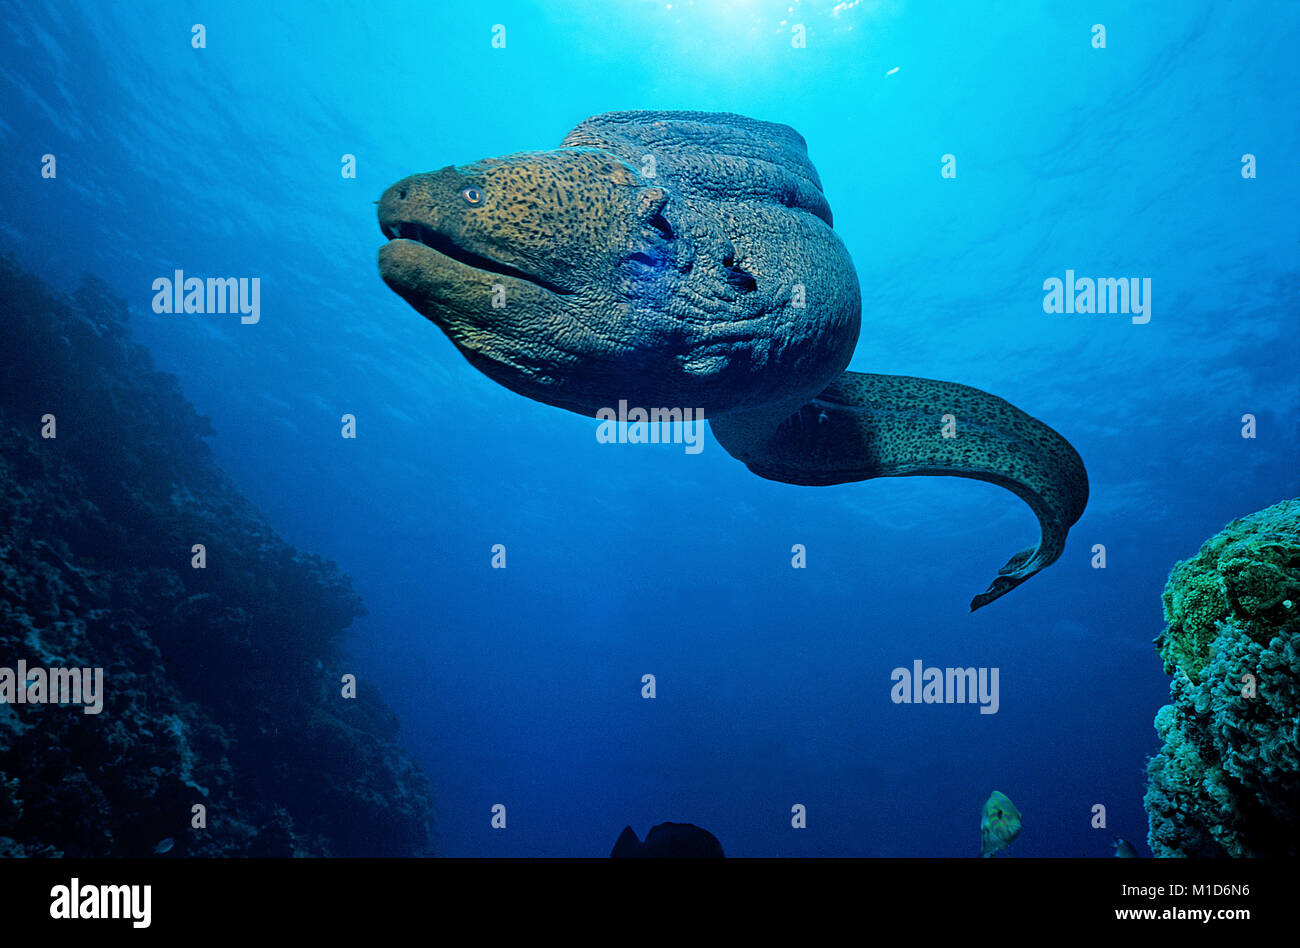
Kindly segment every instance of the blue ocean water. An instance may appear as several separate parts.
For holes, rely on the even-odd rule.
[[[1160,594],[1169,569],[1230,520],[1298,493],[1297,297],[1300,8],[1288,3],[1085,4],[864,2],[576,3],[380,4],[363,10],[310,3],[0,4],[0,166],[5,184],[0,245],[49,281],[71,287],[84,271],[102,276],[132,305],[133,331],[214,425],[217,458],[290,542],[336,559],[367,603],[350,640],[354,666],[401,716],[403,744],[431,777],[438,802],[437,852],[451,856],[605,856],[623,827],[692,821],[715,833],[730,856],[976,856],[980,805],[997,788],[1025,815],[1012,856],[1108,856],[1116,834],[1145,847],[1144,760],[1159,747],[1150,721],[1169,691],[1152,639],[1162,628]],[[377,276],[375,199],[399,177],[490,156],[554,147],[583,117],[615,109],[714,109],[790,124],[804,136],[863,286],[863,331],[850,369],[956,380],[1000,395],[1063,433],[1085,459],[1092,496],[1060,562],[974,615],[966,607],[1009,555],[1038,537],[1033,514],[1006,490],[959,478],[886,479],[827,488],[799,488],[754,478],[710,437],[696,456],[675,445],[599,445],[594,421],[517,397],[480,374]],[[175,272],[261,277],[261,318],[154,314],[152,281]],[[1000,709],[891,703],[891,670],[923,663],[1000,669]],[[1151,278],[1151,319],[1043,313],[1044,280],[1079,275]],[[342,414],[356,415],[358,438],[339,438]],[[495,543],[507,546],[508,569],[489,568]],[[808,568],[791,569],[791,545],[807,547]],[[657,698],[641,698],[642,675],[656,675]],[[57,156],[57,178],[41,177],[42,155]],[[791,828],[793,805],[807,807],[807,829]],[[493,805],[507,806],[507,828],[491,827]],[[1258,437],[1240,436],[1245,413],[1257,417]],[[342,155],[356,156],[356,178],[340,175]],[[1097,803],[1107,806],[1108,828],[1090,825]],[[193,24],[205,25],[206,48],[191,47]],[[1106,547],[1106,568],[1092,568],[1094,544]],[[1244,154],[1255,155],[1257,177],[1242,177]]]

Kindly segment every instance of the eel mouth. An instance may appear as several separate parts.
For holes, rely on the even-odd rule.
[[[572,295],[570,291],[542,278],[505,263],[474,252],[460,246],[448,235],[417,222],[409,221],[389,221],[380,223],[381,231],[390,242],[402,240],[420,244],[463,265],[482,271],[526,281],[556,295]]]

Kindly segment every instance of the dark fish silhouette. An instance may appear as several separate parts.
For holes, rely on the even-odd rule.
[[[611,858],[724,858],[724,853],[720,843],[713,834],[693,824],[666,822],[652,827],[643,843],[630,826],[625,827],[610,854]]]

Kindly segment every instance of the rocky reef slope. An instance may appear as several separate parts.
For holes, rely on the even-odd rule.
[[[1160,708],[1154,724],[1165,745],[1148,764],[1149,784],[1145,799],[1150,824],[1149,845],[1156,856],[1295,856],[1300,853],[1300,525],[1300,500],[1288,500],[1232,522],[1193,557],[1174,566],[1164,593],[1165,630],[1156,641],[1172,679],[1170,704]]]
[[[6,259],[0,263],[0,666],[103,667],[104,710],[92,715],[73,705],[0,703],[0,855],[139,856],[163,849],[173,855],[417,855],[427,852],[433,806],[427,781],[395,745],[397,719],[363,683],[353,700],[341,696],[340,639],[362,605],[334,564],[290,548],[213,463],[207,442],[210,427],[185,399],[175,378],[155,371],[147,351],[130,341],[125,306],[92,278],[66,298]],[[206,546],[206,569],[191,568],[192,547]],[[194,804],[206,807],[206,829],[191,826]],[[46,414],[55,416],[55,438],[41,437]]]

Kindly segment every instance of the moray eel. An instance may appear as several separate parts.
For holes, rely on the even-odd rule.
[[[987,589],[971,602],[972,611],[998,598],[1056,560],[1088,500],[1084,466],[1071,445],[1051,428],[996,396],[957,383],[846,371],[860,332],[861,293],[850,255],[832,227],[832,214],[802,137],[790,127],[719,112],[614,112],[587,119],[566,135],[558,149],[509,155],[404,178],[383,192],[377,212],[386,243],[379,252],[380,275],[389,286],[441,329],[470,363],[496,382],[528,398],[589,416],[625,400],[632,406],[702,408],[720,445],[761,477],[796,485],[828,485],[888,476],[946,475],[980,479],[1009,489],[1027,502],[1040,521],[1040,541],[1012,557]]]

